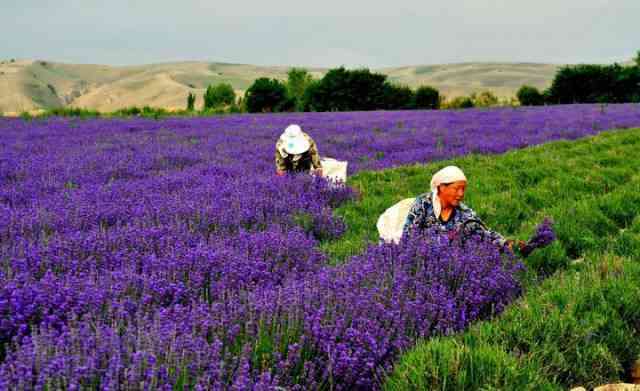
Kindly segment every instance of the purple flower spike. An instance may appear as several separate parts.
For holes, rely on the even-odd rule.
[[[524,256],[528,256],[530,253],[536,249],[545,247],[549,245],[556,240],[556,235],[553,229],[553,220],[547,217],[543,221],[536,229],[536,231],[523,248],[522,253]]]

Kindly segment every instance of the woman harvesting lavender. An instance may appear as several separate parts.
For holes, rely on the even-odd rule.
[[[288,172],[309,172],[313,170],[317,175],[322,175],[322,171],[319,153],[315,142],[310,136],[302,131],[299,125],[292,124],[287,127],[276,143],[275,160],[277,175],[283,175]]]
[[[448,166],[437,172],[431,179],[431,192],[423,194],[417,197],[408,213],[403,229],[403,236],[413,229],[433,229],[439,232],[450,234],[457,233],[464,239],[473,235],[480,235],[501,248],[507,247],[512,251],[514,241],[505,239],[502,235],[487,228],[485,224],[479,219],[473,210],[462,203],[466,189],[467,179],[461,169],[455,166]],[[519,250],[525,250],[526,244],[521,241],[517,241]]]

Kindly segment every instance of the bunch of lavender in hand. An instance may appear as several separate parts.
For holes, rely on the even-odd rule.
[[[545,247],[552,243],[557,238],[553,229],[553,221],[549,218],[545,218],[542,223],[537,226],[536,231],[533,235],[521,248],[521,252],[524,257],[528,256],[532,251],[536,249]]]

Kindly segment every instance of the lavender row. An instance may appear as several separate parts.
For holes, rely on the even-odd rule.
[[[353,197],[351,190],[305,176],[280,178],[273,175],[274,141],[287,123],[297,122],[315,138],[323,155],[349,161],[351,172],[446,158],[471,152],[492,153],[560,138],[576,138],[609,128],[640,126],[640,112],[634,104],[445,112],[382,112],[236,116],[155,121],[139,119],[95,120],[52,119],[28,121],[0,119],[0,353],[3,359],[0,380],[25,387],[130,389],[179,387],[185,384],[203,388],[271,389],[277,385],[300,387],[371,388],[399,351],[418,337],[461,330],[472,320],[498,312],[519,292],[515,275],[520,266],[478,242],[465,250],[451,250],[451,244],[429,237],[397,247],[375,246],[338,268],[328,267],[325,256],[317,250],[318,241],[338,237],[346,230],[343,222],[332,215],[332,208]]]
[[[152,303],[111,294],[115,285],[89,278],[55,294],[52,275],[42,277],[40,285],[53,289],[48,293],[60,297],[70,292],[82,297],[97,292],[110,296],[93,311],[70,311],[72,317],[61,327],[49,321],[23,340],[20,349],[11,353],[0,369],[0,377],[9,385],[78,389],[92,385],[108,389],[167,388],[180,385],[204,389],[271,389],[277,385],[300,389],[332,388],[339,389],[374,389],[399,352],[410,346],[416,338],[459,331],[472,321],[501,311],[520,292],[516,274],[523,267],[513,259],[504,257],[492,244],[478,240],[467,241],[464,248],[454,245],[446,238],[426,235],[397,245],[372,246],[366,253],[339,267],[327,267],[289,277],[281,285],[264,285],[252,291],[228,291],[226,299],[209,304],[195,293],[187,302],[161,306],[160,311],[148,312],[142,308]],[[134,284],[143,277],[129,270],[121,279]],[[140,295],[155,295],[152,286],[143,286]],[[103,278],[110,279],[110,273],[102,273]],[[111,284],[112,291],[103,288]]]

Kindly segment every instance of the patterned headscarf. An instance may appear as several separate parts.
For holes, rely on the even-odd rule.
[[[438,217],[439,219],[442,208],[441,202],[438,196],[438,186],[442,184],[446,184],[458,181],[468,181],[465,175],[460,168],[453,166],[447,166],[434,174],[432,178],[430,183],[432,194],[432,201],[434,213],[437,219]]]

